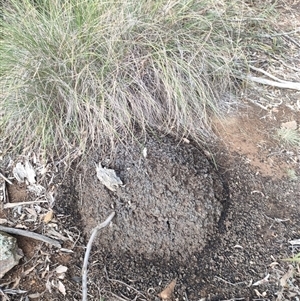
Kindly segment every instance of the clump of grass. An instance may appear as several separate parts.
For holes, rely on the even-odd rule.
[[[66,1],[52,0],[37,1],[27,0],[21,1],[11,0],[5,2],[1,20],[2,34],[0,47],[1,55],[1,71],[0,132],[6,147],[12,151],[21,151],[25,148],[48,150],[49,153],[67,151],[75,147],[85,151],[87,147],[102,147],[113,144],[116,140],[125,140],[150,129],[155,129],[180,136],[189,135],[196,141],[201,141],[210,135],[209,114],[219,114],[229,101],[224,96],[234,91],[238,85],[234,78],[235,71],[245,62],[242,41],[254,27],[253,23],[267,24],[263,15],[258,16],[241,0],[225,1],[208,0],[204,1],[192,0],[175,1],[149,0],[108,1],[90,0],[70,0]]]
[[[277,135],[281,141],[287,145],[292,147],[295,146],[300,147],[300,133],[298,130],[281,127],[281,128],[277,130]]]
[[[298,177],[295,170],[293,169],[288,169],[287,171],[287,175],[289,178],[289,179],[293,180],[297,180],[298,178]]]
[[[291,258],[285,259],[285,261],[293,262],[298,263],[300,264],[300,253],[299,253],[295,255]]]

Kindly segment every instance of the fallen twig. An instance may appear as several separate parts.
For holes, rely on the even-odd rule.
[[[272,54],[267,52],[268,51],[264,51],[264,53],[268,55],[277,61],[281,63],[281,64],[287,68],[297,72],[300,72],[300,69],[293,66],[289,65],[283,61],[283,60]]]
[[[277,87],[283,88],[287,88],[291,89],[300,90],[300,83],[298,83],[282,80],[273,75],[266,71],[260,68],[255,67],[250,65],[249,68],[258,72],[262,73],[270,78],[274,80],[274,81],[269,80],[264,78],[256,77],[249,75],[246,78],[252,81]]]
[[[121,301],[129,301],[131,300],[127,299],[121,297],[117,295],[112,292],[110,292],[110,294]]]
[[[127,286],[125,287],[134,291],[139,295],[145,298],[146,299],[148,298],[140,292],[135,288],[122,281],[114,279],[109,279],[108,277],[109,281],[119,283],[125,286]]]
[[[100,224],[93,229],[91,236],[87,245],[85,254],[84,259],[82,271],[82,301],[87,301],[87,271],[88,261],[93,242],[97,234],[98,230],[99,230],[107,226],[115,215],[115,212],[112,212],[103,223]]]
[[[264,74],[270,78],[274,80],[282,83],[287,82],[285,81],[280,79],[266,71],[260,68],[259,68],[249,65],[249,68],[253,70],[257,71]]]
[[[247,100],[254,104],[267,111],[269,111],[268,108],[253,100],[249,98],[247,98]]]
[[[0,231],[6,232],[6,233],[18,235],[28,237],[33,239],[42,241],[49,244],[53,245],[58,248],[61,248],[61,244],[56,240],[52,239],[40,234],[33,232],[30,231],[13,228],[2,226],[0,224]]]
[[[295,40],[293,39],[289,36],[284,36],[284,37],[299,48],[300,48],[300,44]]]
[[[0,172],[0,177],[1,177],[7,182],[12,185],[14,184],[6,177]]]
[[[265,78],[257,77],[250,75],[238,75],[235,77],[242,79],[244,79],[262,84],[263,84],[280,88],[285,88],[292,89],[300,91],[300,83],[298,82],[293,82],[282,80],[278,78],[264,70],[253,66],[249,66],[250,69],[260,72],[274,80],[270,80]]]
[[[32,204],[39,203],[45,203],[49,201],[46,200],[38,200],[34,201],[20,202],[12,203],[8,203],[4,204],[3,208],[6,209],[15,207],[19,206]]]
[[[250,75],[243,77],[246,78],[248,80],[262,84],[263,84],[280,88],[285,88],[292,89],[300,91],[300,83],[297,83],[285,81],[278,82],[270,80],[264,78],[256,77]]]
[[[215,278],[222,281],[227,284],[234,286],[243,284],[246,282],[244,281],[240,282],[232,283],[220,277],[216,276],[214,276]]]

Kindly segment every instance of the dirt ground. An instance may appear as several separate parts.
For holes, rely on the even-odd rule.
[[[89,261],[88,282],[89,300],[107,301],[114,300],[162,300],[157,296],[173,279],[177,279],[173,299],[189,301],[220,300],[286,300],[300,301],[300,272],[296,265],[283,260],[300,252],[300,246],[290,244],[292,240],[300,239],[300,145],[290,146],[278,138],[277,131],[285,123],[294,121],[299,132],[300,122],[300,92],[291,90],[284,90],[256,85],[249,89],[238,109],[229,108],[225,119],[214,119],[212,125],[217,140],[209,143],[204,147],[195,146],[188,138],[178,141],[171,137],[163,137],[158,134],[142,139],[129,148],[119,146],[113,156],[103,158],[96,152],[87,157],[78,165],[80,156],[68,170],[63,157],[54,162],[40,163],[38,155],[31,153],[27,157],[37,171],[37,184],[45,188],[40,194],[33,193],[26,184],[19,184],[12,178],[12,168],[17,162],[14,158],[0,160],[1,173],[13,181],[14,186],[7,183],[1,178],[0,186],[6,193],[0,208],[0,224],[15,228],[21,228],[40,233],[58,240],[62,243],[62,249],[21,236],[17,236],[18,244],[25,255],[18,264],[0,280],[0,296],[5,300],[81,300],[81,272],[85,249],[92,229],[105,219],[113,211],[117,212],[110,225],[100,231],[94,243]],[[279,1],[284,18],[277,24],[280,29],[287,32],[300,24],[299,1]],[[100,162],[106,167],[114,169],[123,183],[114,192],[107,189],[97,178],[95,165]],[[268,72],[279,71],[278,77],[299,83],[299,66],[294,72],[280,61],[276,60],[271,63]],[[292,56],[285,56],[285,64],[300,66],[299,47],[289,40]],[[267,59],[261,55],[260,62],[265,68]]]
[[[225,136],[228,146],[220,145],[211,148],[211,157],[206,149],[206,156],[196,148],[183,142],[179,144],[169,139],[156,143],[150,142],[145,144],[149,153],[146,159],[142,158],[141,149],[134,150],[135,156],[130,153],[117,152],[117,159],[112,164],[126,185],[119,193],[108,193],[101,185],[94,174],[84,175],[80,185],[75,183],[76,189],[82,192],[80,197],[82,201],[81,214],[85,228],[89,230],[106,217],[112,210],[116,210],[117,215],[110,228],[104,230],[99,236],[96,255],[92,257],[97,263],[91,272],[91,280],[95,288],[108,286],[112,293],[126,300],[150,299],[155,301],[160,290],[173,279],[177,277],[176,296],[179,300],[197,300],[204,298],[211,300],[242,298],[250,300],[261,297],[275,301],[276,293],[280,292],[278,277],[283,276],[285,267],[281,259],[291,256],[288,241],[300,237],[300,187],[299,180],[291,180],[287,175],[288,168],[299,170],[299,153],[294,153],[294,159],[288,153],[280,154],[278,145],[267,138],[265,122],[260,122],[261,113],[254,108],[248,108],[247,117],[229,118],[218,131],[221,136]],[[251,284],[269,275],[268,284],[256,287]],[[300,116],[290,112],[288,119]],[[279,107],[277,116],[285,115]],[[209,235],[205,240],[203,231]],[[202,219],[209,215],[208,222]]]
[[[29,204],[27,210],[2,209],[1,218],[13,224],[14,220],[30,229],[63,240],[63,250],[18,236],[18,242],[25,255],[21,262],[0,281],[2,290],[13,287],[16,295],[10,294],[10,300],[25,300],[25,296],[29,296],[29,300],[81,300],[81,272],[84,250],[92,228],[104,220],[113,210],[117,213],[109,227],[102,229],[93,245],[88,275],[89,291],[89,300],[159,300],[158,294],[172,279],[177,278],[174,295],[177,300],[276,300],[295,300],[299,292],[300,280],[296,273],[288,288],[280,287],[280,280],[289,270],[289,264],[282,260],[300,251],[296,247],[292,248],[289,242],[300,237],[300,149],[285,146],[276,139],[275,131],[282,123],[293,120],[300,124],[299,113],[281,105],[267,113],[251,104],[238,114],[232,113],[226,120],[215,121],[214,130],[221,140],[203,151],[186,140],[181,142],[169,137],[150,137],[129,149],[119,146],[114,157],[101,158],[95,153],[77,168],[76,163],[63,179],[59,172],[55,175],[52,186],[58,188],[52,195],[56,198],[53,206],[54,216],[49,224],[41,224],[39,217],[34,221],[31,211],[37,208]],[[114,169],[124,183],[114,192],[110,191],[97,179],[95,164],[100,161],[105,166]],[[22,202],[34,199],[24,185],[8,185],[8,195],[10,202]],[[69,268],[62,279],[55,269],[60,265]],[[58,280],[66,290],[64,297],[58,288]],[[267,281],[260,285],[252,285],[266,277]],[[297,177],[291,177],[291,169]]]

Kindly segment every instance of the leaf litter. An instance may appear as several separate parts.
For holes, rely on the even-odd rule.
[[[112,191],[116,191],[116,189],[119,185],[123,185],[123,183],[120,178],[116,175],[116,173],[113,169],[109,169],[101,166],[101,163],[98,164],[100,165],[96,165],[97,177],[103,185],[107,187],[108,189]]]
[[[26,239],[27,249],[33,248],[34,255],[27,255],[30,260],[21,265],[16,267],[23,282],[31,278],[37,277],[35,286],[31,289],[26,291],[14,290],[13,282],[1,283],[1,292],[7,294],[15,294],[31,293],[25,298],[39,298],[43,286],[46,291],[53,293],[53,288],[62,295],[66,296],[66,288],[63,280],[68,269],[66,265],[57,265],[51,256],[64,256],[59,253],[62,252],[69,253],[74,251],[67,249],[70,247],[69,240],[73,245],[72,250],[75,246],[74,240],[71,235],[78,235],[68,230],[68,238],[61,234],[64,230],[58,219],[54,218],[54,213],[53,208],[56,195],[56,186],[61,184],[53,184],[57,170],[51,170],[51,164],[47,164],[47,170],[42,163],[37,160],[37,156],[33,159],[28,157],[25,161],[21,160],[13,166],[11,163],[6,168],[6,174],[12,174],[16,181],[10,183],[13,190],[18,190],[25,181],[26,194],[30,197],[26,200],[18,203],[18,198],[11,199],[9,193],[4,197],[0,199],[3,204],[2,210],[5,210],[5,219],[1,217],[1,224],[10,226],[12,230],[27,229],[36,232],[36,228],[42,228],[44,233],[63,241],[65,248],[58,250],[51,249],[47,245],[39,243],[39,247],[35,250],[37,243],[30,238],[30,243]],[[23,240],[25,236],[21,235],[19,239]],[[7,279],[11,279],[8,273]]]
[[[162,292],[157,295],[163,300],[161,301],[171,301],[173,299],[174,291],[177,279],[175,278],[168,284]]]
[[[22,163],[18,162],[13,170],[14,177],[19,181],[17,182],[24,182],[26,178],[30,184],[35,184],[36,182],[36,173],[33,167],[29,161],[27,159],[24,166]]]

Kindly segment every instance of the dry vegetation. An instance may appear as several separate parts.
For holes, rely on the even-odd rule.
[[[1,17],[0,58],[0,143],[2,154],[15,155],[35,151],[49,157],[57,155],[67,156],[75,151],[81,153],[96,147],[108,153],[117,142],[125,142],[156,130],[183,138],[187,136],[198,143],[204,143],[214,136],[210,127],[210,118],[224,116],[230,106],[239,106],[240,93],[245,91],[247,75],[250,70],[269,75],[254,67],[260,53],[274,56],[284,52],[285,45],[281,44],[279,33],[272,36],[275,13],[274,6],[267,1],[258,1],[254,8],[252,1],[232,0],[186,0],[178,1],[146,0],[110,1],[88,0],[70,0],[66,1],[52,0],[37,1],[29,0],[4,1]],[[278,300],[284,300],[284,290],[299,292],[299,287],[293,279],[299,278],[299,254],[291,258],[292,272],[280,271],[279,282],[284,280]],[[294,129],[280,128],[274,135],[286,145],[297,148],[300,144],[299,127]],[[298,179],[294,169],[289,169],[289,178]],[[265,104],[260,104],[262,110],[267,110]],[[299,68],[293,67],[294,72],[299,72]]]
[[[224,113],[226,107],[236,100],[233,96],[244,82],[236,78],[247,71],[249,54],[259,48],[262,42],[261,33],[267,33],[271,20],[273,7],[266,3],[264,7],[250,7],[246,1],[237,0],[229,1],[216,0],[198,1],[193,0],[177,1],[116,1],[78,0],[60,1],[56,0],[34,1],[30,0],[20,1],[5,1],[1,23],[3,34],[1,40],[1,74],[0,129],[6,151],[15,153],[35,149],[43,150],[49,155],[62,152],[69,153],[75,148],[84,151],[91,146],[112,147],[116,140],[126,141],[155,128],[182,137],[189,134],[197,142],[206,140],[210,135],[209,116]]]

